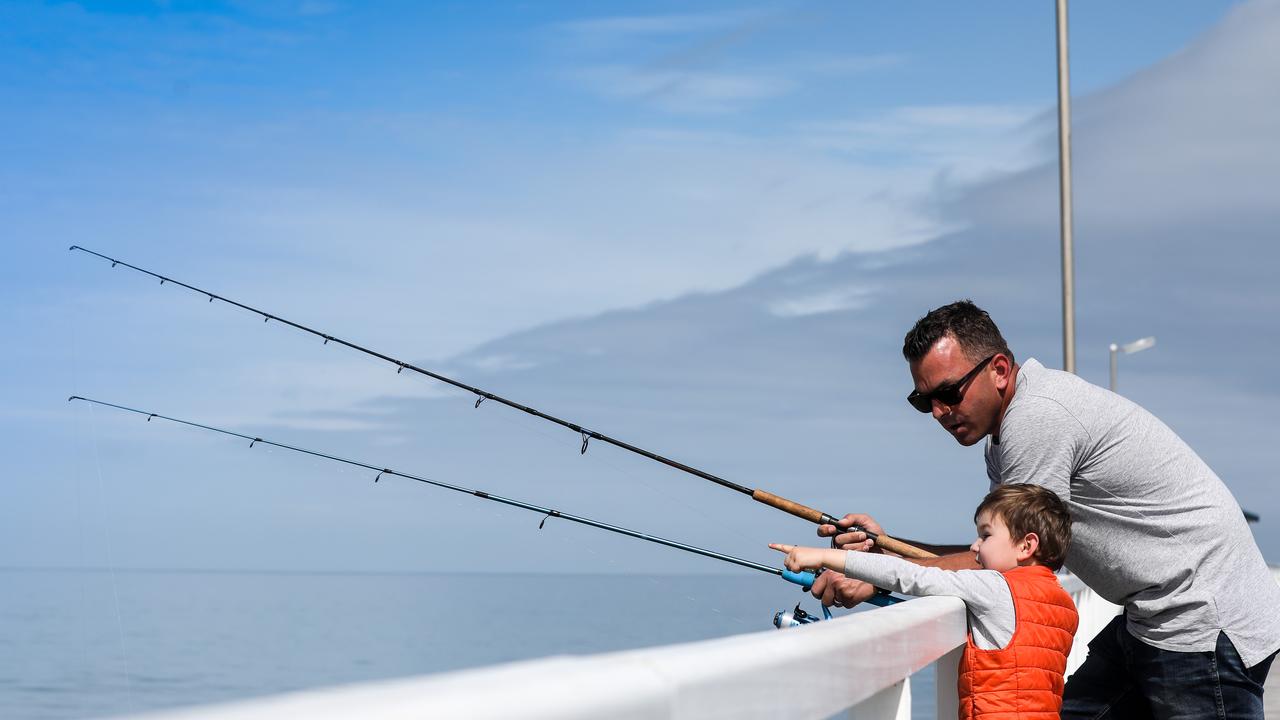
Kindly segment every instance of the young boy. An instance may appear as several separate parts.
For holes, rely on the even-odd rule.
[[[926,567],[886,554],[772,544],[771,548],[787,553],[786,566],[791,570],[827,568],[881,587],[911,595],[953,595],[961,598],[967,606],[969,634],[959,668],[960,717],[1018,720],[1057,720],[1061,706],[1066,664],[1079,617],[1073,603],[1052,572],[1062,566],[1070,539],[1071,520],[1065,504],[1051,491],[1035,485],[1020,484],[1001,486],[987,495],[974,513],[978,537],[971,547],[983,569],[952,571]]]

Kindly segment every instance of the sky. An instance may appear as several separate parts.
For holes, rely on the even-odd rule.
[[[812,527],[734,493],[597,443],[581,456],[577,435],[454,390],[76,252],[78,244],[457,378],[716,474],[837,514],[869,511],[895,536],[968,543],[972,508],[987,489],[980,448],[962,448],[901,400],[912,387],[899,353],[903,333],[928,309],[967,296],[992,312],[1018,356],[1061,368],[1053,3],[704,3],[692,14],[685,3],[349,3],[314,1],[0,4],[0,211],[5,221],[0,283],[1,566],[393,571],[521,570],[603,572],[724,572],[715,562],[552,520],[403,481],[373,481],[369,473],[65,400],[76,393],[497,493],[775,565],[765,543],[808,541]],[[1079,374],[1106,385],[1109,343],[1156,335],[1154,349],[1120,359],[1120,390],[1172,426],[1262,521],[1253,528],[1266,557],[1280,563],[1280,505],[1274,495],[1277,323],[1275,167],[1280,167],[1279,2],[1074,2],[1071,10]]]

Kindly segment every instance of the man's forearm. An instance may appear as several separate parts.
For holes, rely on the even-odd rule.
[[[940,556],[958,553],[969,552],[970,545],[941,545],[926,543],[894,536],[899,541]]]
[[[933,567],[948,570],[959,570],[978,569],[982,567],[977,563],[975,553],[966,549],[962,552],[943,554],[936,558],[914,559],[909,559],[910,562],[926,567]]]

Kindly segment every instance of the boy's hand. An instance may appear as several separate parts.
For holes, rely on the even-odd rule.
[[[796,572],[826,567],[825,562],[831,559],[825,555],[834,551],[825,549],[796,546],[784,544],[770,543],[770,548],[787,554],[785,565],[787,569]]]
[[[848,528],[854,525],[877,534],[883,534],[882,528],[871,516],[864,514],[847,514],[838,522],[838,526],[822,525],[818,527],[817,534],[821,537],[832,537],[832,547],[843,550],[856,551],[879,551],[875,546],[874,541],[862,530],[849,532]]]
[[[785,544],[773,543],[768,547],[788,554],[785,563],[788,570],[798,571],[823,567],[836,572],[827,572],[818,574],[810,591],[813,596],[821,601],[824,606],[852,607],[870,598],[876,591],[875,587],[868,583],[843,576],[842,571],[846,553],[842,550],[794,546]]]

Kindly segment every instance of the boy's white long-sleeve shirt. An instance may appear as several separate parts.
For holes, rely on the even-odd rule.
[[[1011,640],[1017,623],[1012,593],[1002,573],[994,570],[947,570],[921,566],[899,558],[877,553],[848,551],[845,559],[844,574],[889,590],[911,595],[949,595],[958,597],[966,603],[969,626],[974,643],[979,649],[990,650],[1005,648]]]

